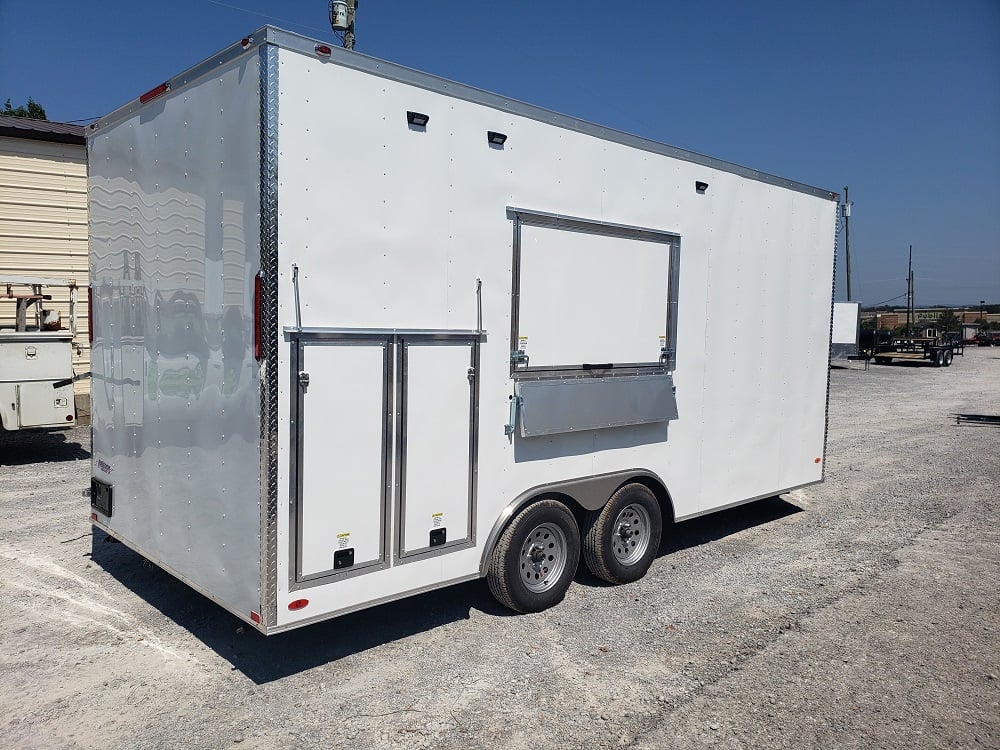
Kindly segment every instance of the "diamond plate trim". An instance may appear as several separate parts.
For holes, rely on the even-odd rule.
[[[260,484],[265,502],[261,504],[261,558],[260,562],[261,618],[262,629],[274,628],[277,621],[277,551],[278,457],[278,322],[277,317],[278,283],[278,49],[274,44],[263,44],[259,50],[260,113],[260,271],[262,278],[261,316],[263,359],[261,371],[260,404]]]
[[[834,222],[833,266],[830,308],[830,328],[828,336],[829,345],[828,352],[826,401],[825,412],[824,437],[821,472],[821,479],[825,480],[829,423],[829,411],[831,380],[831,364],[833,352],[832,336],[833,328],[833,314],[836,285],[837,253],[839,234],[839,227],[841,208],[841,203],[838,199]]]

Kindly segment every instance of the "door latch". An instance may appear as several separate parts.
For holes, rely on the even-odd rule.
[[[301,370],[298,374],[298,378],[299,386],[303,391],[307,389],[309,384],[310,378],[309,373]]]

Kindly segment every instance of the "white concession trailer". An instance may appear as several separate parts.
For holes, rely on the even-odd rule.
[[[88,127],[93,373],[92,522],[266,634],[482,576],[501,601],[517,611],[541,610],[561,600],[582,558],[598,577],[621,584],[644,575],[671,523],[823,480],[837,194],[605,128],[266,26]]]

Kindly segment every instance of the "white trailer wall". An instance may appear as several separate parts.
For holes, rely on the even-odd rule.
[[[279,51],[279,326],[294,323],[291,264],[299,265],[303,326],[468,329],[476,324],[476,278],[482,278],[483,321],[488,333],[481,362],[477,544],[485,541],[504,506],[531,487],[633,467],[655,470],[667,485],[679,518],[820,480],[824,443],[835,201],[634,148],[452,96],[359,71],[294,51]],[[509,376],[512,268],[511,206],[678,233],[682,237],[676,382],[679,418],[673,422],[526,439],[504,436],[513,386]],[[393,595],[395,590],[429,587],[442,580],[477,574],[482,550],[470,549],[309,589],[310,610],[288,612],[288,519],[279,514],[278,620],[283,623]],[[634,286],[610,272],[608,285],[589,302],[598,310],[629,302]],[[285,418],[279,421],[279,507],[285,507],[291,459]],[[579,263],[614,265],[619,259],[581,248]],[[289,414],[289,375],[280,376],[280,414]],[[426,128],[407,126],[408,109],[431,116]],[[502,148],[487,144],[488,129],[508,135]],[[289,372],[289,347],[279,344],[282,370]],[[695,191],[696,180],[710,185],[703,195]],[[613,330],[595,330],[594,335],[614,337]]]
[[[94,296],[93,447],[95,476],[114,485],[112,518],[99,518],[101,523],[153,560],[228,606],[243,613],[259,609],[259,395],[257,367],[251,352],[253,278],[259,266],[259,91],[257,55],[248,55],[218,69],[195,85],[168,93],[90,138],[91,271]]]

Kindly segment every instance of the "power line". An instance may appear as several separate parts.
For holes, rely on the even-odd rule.
[[[877,307],[890,302],[909,296],[909,292],[902,294],[890,299],[877,303],[870,307]]]
[[[244,8],[218,0],[205,0],[207,2],[230,9],[258,16],[270,20],[293,25],[302,28],[323,33],[326,33],[327,30],[294,21],[290,19],[285,19],[268,14]]]

